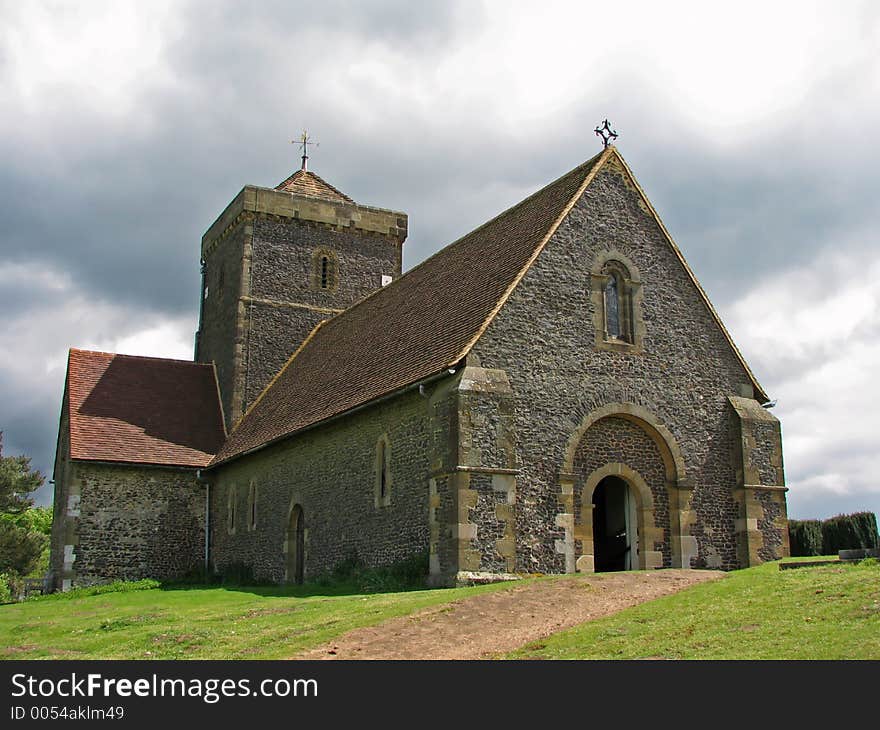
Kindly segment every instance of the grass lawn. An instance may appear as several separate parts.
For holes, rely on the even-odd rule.
[[[634,659],[643,658],[702,659],[880,659],[880,565],[874,560],[859,564],[809,567],[780,571],[776,562],[735,572],[718,581],[698,585],[674,595],[658,599],[557,634],[512,653],[508,658],[565,659]]]
[[[335,590],[312,586],[268,588],[220,588],[154,589],[71,598],[56,597],[0,606],[0,659],[53,658],[78,659],[169,659],[173,658],[210,659],[284,659],[350,630],[482,592],[509,589],[513,583],[455,589],[423,590],[390,593],[327,595]]]

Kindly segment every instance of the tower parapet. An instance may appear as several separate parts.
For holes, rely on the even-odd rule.
[[[227,425],[230,430],[277,372],[319,322],[337,314],[402,274],[402,246],[406,238],[408,221],[405,213],[359,204],[309,170],[301,169],[273,188],[246,185],[205,233],[201,242],[202,285],[199,329],[196,336],[195,360],[215,363]]]

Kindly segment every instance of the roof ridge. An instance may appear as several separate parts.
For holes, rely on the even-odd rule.
[[[135,355],[123,353],[117,353],[106,351],[84,349],[82,348],[70,347],[69,352],[75,352],[88,354],[103,355],[114,357],[120,357],[167,362],[174,362],[205,367],[210,367],[212,363],[205,363],[197,361],[178,358],[170,358],[147,355]]]
[[[355,202],[352,198],[327,181],[316,173],[309,170],[303,170],[304,173],[312,176],[338,194],[343,197],[352,202]]]
[[[578,170],[591,164],[596,165],[603,152],[576,166],[540,188],[525,198],[507,208],[490,219],[439,249],[389,283],[367,294],[345,309],[323,322],[328,322],[344,315],[366,302],[388,290],[433,260],[506,215],[517,209],[538,195]]]
[[[313,195],[307,192],[301,191],[292,191],[286,189],[288,185],[303,178],[312,178],[320,184],[324,186],[347,202],[356,204],[352,198],[325,180],[318,174],[310,170],[299,169],[275,186],[274,190],[281,192],[285,192],[296,195],[321,199],[328,199],[320,195]]]

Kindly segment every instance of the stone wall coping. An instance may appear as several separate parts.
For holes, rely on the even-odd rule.
[[[258,186],[245,185],[202,236],[202,249],[203,255],[212,242],[222,236],[230,226],[234,225],[244,212],[274,215],[293,220],[310,220],[332,224],[343,224],[359,229],[369,230],[399,238],[402,233],[405,239],[408,217],[404,212],[353,203],[332,201],[310,196],[299,195]],[[402,218],[403,226],[399,225]]]
[[[515,581],[528,577],[528,574],[508,573],[497,573],[481,571],[459,571],[454,575],[455,585],[460,586],[500,582]]]
[[[732,395],[727,398],[734,409],[743,421],[754,421],[774,423],[778,423],[778,419],[764,407],[754,398],[747,398]]]
[[[442,468],[431,473],[431,477],[433,478],[439,475],[447,474],[455,472],[468,472],[507,475],[519,475],[522,471],[518,469],[482,466],[456,465],[455,466]]]
[[[772,485],[750,484],[744,484],[735,488],[735,491],[751,490],[774,491],[780,491],[785,492],[789,491],[789,487],[782,485]]]

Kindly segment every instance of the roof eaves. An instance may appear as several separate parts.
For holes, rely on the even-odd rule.
[[[114,460],[106,458],[92,458],[79,456],[75,457],[71,456],[69,460],[76,462],[114,466],[130,466],[184,470],[196,470],[205,468],[208,464],[210,460],[204,462],[199,464],[188,464],[145,461],[123,460]]]
[[[418,386],[437,380],[445,376],[454,374],[457,368],[448,366],[433,374],[381,395],[364,402],[325,417],[320,420],[274,437],[257,445],[226,457],[219,459],[215,456],[205,468],[210,469],[239,459],[267,448],[273,445],[302,433],[332,422],[407,392]]]

